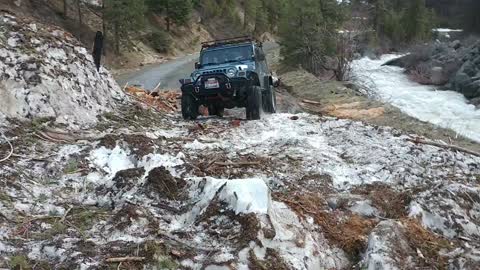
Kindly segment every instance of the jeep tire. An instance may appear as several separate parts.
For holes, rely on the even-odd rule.
[[[264,111],[270,113],[276,113],[276,95],[275,90],[272,86],[268,85],[267,84],[267,89],[264,93]]]
[[[211,104],[208,106],[209,114],[210,115],[214,115],[219,117],[223,117],[224,111],[224,109],[221,105],[217,103],[218,104]]]
[[[246,108],[246,116],[247,120],[260,120],[261,116],[262,102],[262,92],[260,87],[258,86],[251,86],[248,92]]]
[[[182,94],[181,103],[182,115],[185,120],[195,120],[198,116],[198,105],[193,96],[189,94]]]

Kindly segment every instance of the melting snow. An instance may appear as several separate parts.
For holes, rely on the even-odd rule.
[[[381,99],[397,107],[407,114],[420,120],[428,122],[441,127],[451,129],[459,134],[476,141],[480,143],[480,110],[477,110],[474,105],[468,104],[466,99],[462,94],[452,91],[435,91],[434,86],[426,86],[410,81],[404,73],[402,68],[382,65],[389,60],[399,57],[398,55],[384,55],[379,59],[373,60],[368,58],[364,58],[354,61],[353,66],[354,75],[365,83],[375,82],[376,86],[375,90]]]
[[[119,171],[135,167],[132,158],[128,152],[118,146],[117,146],[112,150],[108,149],[104,147],[99,148],[92,151],[90,155],[90,159],[93,164],[107,172],[112,177]]]

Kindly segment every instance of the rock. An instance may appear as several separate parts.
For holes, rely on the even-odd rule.
[[[374,207],[371,205],[371,201],[369,200],[364,200],[362,201],[357,201],[353,206],[349,208],[349,210],[363,217],[369,218],[373,217],[378,216],[380,215],[379,210]]]
[[[466,98],[471,99],[475,98],[480,97],[480,80],[477,80],[466,85],[461,89],[461,93],[463,93],[464,94]]]
[[[462,45],[460,41],[459,40],[455,40],[450,43],[450,47],[451,47],[456,50],[460,48]]]
[[[478,98],[472,98],[474,99],[470,100],[470,103],[474,105],[479,109],[480,109],[480,97],[476,97]]]
[[[433,67],[431,71],[431,80],[432,84],[437,85],[441,85],[445,83],[445,80],[443,74],[443,68],[441,67]]]
[[[368,246],[364,256],[361,269],[376,270],[414,269],[413,259],[410,254],[415,254],[415,251],[410,247],[406,238],[403,226],[399,222],[391,220],[387,220],[379,223],[371,232],[368,239]]]

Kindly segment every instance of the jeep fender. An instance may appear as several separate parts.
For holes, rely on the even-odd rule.
[[[260,80],[257,73],[252,71],[248,71],[247,74],[247,79],[252,82],[251,86],[252,85],[260,86]]]
[[[183,84],[181,87],[182,94],[193,94],[194,92],[194,87],[193,83],[189,83],[187,84]]]

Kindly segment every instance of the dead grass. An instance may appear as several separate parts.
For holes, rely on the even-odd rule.
[[[146,188],[161,196],[170,200],[180,200],[185,198],[184,190],[187,184],[185,180],[180,178],[174,178],[167,169],[162,166],[152,169],[149,173],[146,180]]]
[[[440,256],[439,252],[442,250],[449,250],[453,248],[449,241],[429,231],[423,227],[417,219],[403,219],[402,222],[405,227],[406,237],[410,246],[418,253],[421,253],[424,258],[417,254],[417,266],[422,267],[429,267],[429,269],[448,269],[448,258]]]
[[[326,201],[317,195],[311,194],[296,195],[290,198],[277,193],[273,195],[279,200],[285,203],[303,218],[307,215],[312,216],[316,224],[320,226],[326,238],[334,245],[344,250],[351,258],[355,260],[359,259],[360,255],[365,249],[368,236],[378,222],[374,220],[364,218],[357,215],[343,216],[334,212],[326,210],[324,206]]]
[[[373,206],[380,210],[383,214],[385,218],[398,219],[407,216],[406,208],[410,203],[412,199],[412,192],[400,192],[396,191],[387,185],[381,184],[375,183],[377,184],[370,184],[358,187],[351,191],[354,194],[358,194],[364,196],[372,202]]]
[[[273,269],[278,270],[289,270],[290,268],[278,253],[278,252],[270,248],[267,248],[266,251],[265,259],[261,260],[256,256],[254,251],[250,249],[249,256],[249,262],[248,266],[250,270],[269,270]]]

